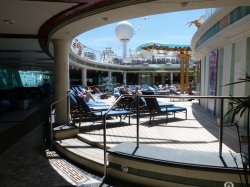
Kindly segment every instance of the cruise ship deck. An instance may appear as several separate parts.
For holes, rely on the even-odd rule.
[[[25,186],[33,185],[38,186],[50,186],[85,185],[99,186],[102,182],[103,162],[103,122],[81,122],[80,132],[76,137],[57,141],[56,148],[65,154],[69,158],[66,158],[59,153],[45,148],[43,142],[43,124],[36,124],[36,120],[26,121],[33,118],[39,110],[39,106],[37,110],[32,109],[25,112],[25,115],[19,112],[6,115],[1,118],[1,131],[3,135],[11,130],[3,125],[15,115],[16,123],[11,129],[18,129],[21,123],[22,129],[18,136],[2,136],[1,141],[9,148],[2,149],[1,158],[1,164],[5,169],[1,169],[1,185],[8,186],[23,184]],[[181,105],[187,107],[188,111],[188,116],[186,121],[184,113],[177,114],[175,119],[170,117],[166,125],[165,117],[159,116],[155,117],[154,124],[149,125],[149,116],[143,114],[140,120],[140,146],[151,146],[159,150],[163,148],[177,150],[190,151],[194,153],[198,151],[200,155],[198,159],[194,154],[189,154],[182,155],[176,159],[181,158],[184,160],[192,160],[199,164],[199,159],[204,159],[201,155],[203,151],[207,156],[209,152],[219,158],[219,127],[217,124],[217,120],[213,115],[202,109],[198,102],[194,101],[174,102],[175,105]],[[126,119],[121,121],[117,118],[108,119],[107,130],[107,144],[108,148],[112,148],[124,142],[136,142],[136,119],[133,115],[129,126]],[[239,152],[238,140],[235,126],[225,125],[223,137],[223,156],[228,157],[229,151],[235,152]],[[78,155],[78,162],[80,157],[88,160],[90,164],[87,169],[79,164],[73,166],[69,152],[74,155]],[[115,186],[129,186],[128,182],[114,181],[107,182]],[[221,168],[226,168],[222,161],[220,163],[207,160],[207,164],[219,164]],[[247,147],[243,144],[242,151],[247,152]],[[90,174],[89,171],[93,174],[93,170],[97,171],[96,175]],[[170,152],[164,156],[168,158]],[[155,151],[152,154],[159,156]],[[227,163],[233,163],[225,159]],[[114,102],[111,98],[110,102]],[[31,128],[29,124],[33,124]],[[12,181],[13,177],[16,180]]]
[[[5,0],[0,3],[0,104],[0,186],[115,186],[120,187],[137,185],[155,187],[191,187],[195,186],[210,187],[232,186],[237,187],[249,185],[250,177],[249,102],[250,48],[250,0],[206,0],[184,1],[162,0],[123,0],[119,1],[105,0],[35,0],[9,1]],[[124,61],[115,58],[111,63],[101,63],[96,60],[94,51],[79,42],[75,54],[72,48],[75,38],[80,34],[105,25],[144,16],[196,9],[208,9],[204,20],[198,17],[188,23],[196,25],[197,29],[187,50],[177,50],[180,46],[173,47],[179,52],[180,60],[172,58],[151,59]],[[171,83],[180,83],[181,94],[188,87],[192,77],[197,78],[196,88],[203,99],[190,101],[180,100],[172,103],[187,108],[187,120],[185,114],[177,113],[175,118],[169,117],[166,125],[166,113],[162,116],[156,116],[150,126],[149,113],[141,114],[139,124],[135,114],[131,115],[131,123],[128,123],[128,118],[119,119],[115,117],[108,118],[106,130],[104,121],[73,123],[69,119],[69,89],[76,85],[85,86],[93,78],[105,77],[105,81],[98,83],[100,85],[136,83],[163,84],[167,79]],[[37,96],[43,98],[49,96],[40,90],[43,80],[49,80],[53,88],[53,102],[42,101],[35,106],[27,107]],[[60,103],[54,106],[56,116],[53,125],[49,123],[52,111],[51,102]],[[234,114],[226,115],[235,105],[244,112],[234,110]],[[238,125],[227,123],[233,119]],[[236,98],[241,102],[229,103]],[[188,64],[190,57],[194,59],[193,63]],[[111,93],[113,89],[101,89]],[[115,102],[112,96],[108,102]],[[216,101],[209,100],[208,97],[213,97]],[[165,102],[172,102],[164,97]],[[28,81],[27,76],[31,77]]]

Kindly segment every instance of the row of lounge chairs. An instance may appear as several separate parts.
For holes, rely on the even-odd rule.
[[[171,87],[167,89],[162,89],[158,86],[157,86],[154,84],[148,85],[150,84],[142,84],[138,85],[139,86],[141,91],[149,91],[149,90],[155,93],[155,94],[162,95],[180,95],[180,93],[176,91],[177,90],[173,87]],[[128,85],[123,85],[122,87],[126,89],[130,88],[129,89],[133,92],[135,91],[135,88],[137,85],[130,84]],[[118,96],[122,93],[119,92],[119,88],[121,87],[118,87],[114,88],[114,94]]]
[[[180,112],[184,112],[186,115],[185,119],[187,119],[187,108],[183,107],[176,106],[170,103],[162,102],[158,101],[156,98],[148,97],[141,97],[130,96],[126,97],[123,97],[114,109],[111,110],[107,115],[109,117],[115,117],[119,116],[122,120],[122,116],[128,117],[130,125],[130,116],[136,112],[137,108],[137,97],[139,100],[139,108],[140,112],[144,113],[145,112],[149,113],[150,119],[150,126],[152,121],[152,117],[159,115],[166,115],[166,122],[168,122],[168,116],[173,114],[175,118],[175,113]],[[91,101],[87,102],[83,99],[78,97],[77,94],[79,92],[85,93],[84,88],[80,87],[75,87],[71,89],[70,97],[71,105],[71,114],[74,124],[78,121],[80,126],[81,121],[88,120],[101,120],[106,114],[108,109],[112,106],[107,104],[103,101],[97,99],[95,102]],[[142,91],[143,95],[150,95],[155,94],[155,92],[149,91]]]
[[[86,120],[98,120],[103,119],[107,112],[110,107],[111,106],[102,101],[98,100],[96,100],[96,102],[91,101],[87,102],[84,99],[77,96],[77,91],[75,91],[71,90],[70,94],[71,112],[72,119],[75,124],[77,119],[79,123],[79,128],[80,126],[81,121]],[[119,116],[120,118],[124,115],[129,117],[129,125],[130,123],[130,116],[134,113],[132,112],[127,110],[116,108],[112,110],[106,115],[109,117],[115,116]]]
[[[151,124],[151,119],[156,115],[161,115],[165,114],[166,116],[166,124],[168,121],[168,116],[169,114],[173,114],[175,119],[175,114],[179,112],[184,112],[185,114],[185,119],[187,119],[187,109],[184,107],[176,106],[172,104],[168,103],[160,102],[155,98],[149,98],[145,97],[144,99],[145,99],[149,112],[150,116],[150,126]],[[145,92],[141,92],[145,95],[154,95],[154,92],[147,91],[143,91]]]

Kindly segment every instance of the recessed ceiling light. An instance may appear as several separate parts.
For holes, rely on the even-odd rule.
[[[15,21],[11,20],[5,19],[1,21],[5,22],[3,23],[10,24],[15,24]]]
[[[188,4],[188,2],[181,2],[181,6],[184,7],[186,7]]]
[[[102,20],[104,21],[108,21],[108,18],[107,17],[103,17]]]

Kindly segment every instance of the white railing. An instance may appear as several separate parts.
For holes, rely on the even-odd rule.
[[[112,51],[110,56],[105,55],[104,53],[90,48],[84,45],[76,39],[75,38],[71,44],[71,48],[72,52],[82,58],[97,62],[98,63],[105,63],[118,65],[127,66],[139,66],[158,65],[169,66],[173,65],[175,66],[180,64],[180,59],[178,55],[164,56],[162,54],[156,55],[158,54],[143,56],[144,55],[140,55],[137,57],[131,57],[123,58],[114,54],[113,55]],[[190,65],[194,64],[193,63],[193,60],[191,58]],[[112,49],[107,49],[110,50]]]

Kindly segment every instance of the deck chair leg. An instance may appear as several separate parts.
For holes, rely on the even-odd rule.
[[[79,127],[80,129],[81,121],[81,117],[79,117]]]
[[[130,124],[130,116],[132,115],[129,115],[129,126]]]
[[[185,115],[187,121],[187,110],[185,110]]]
[[[151,124],[151,117],[152,117],[150,113],[150,126]]]

